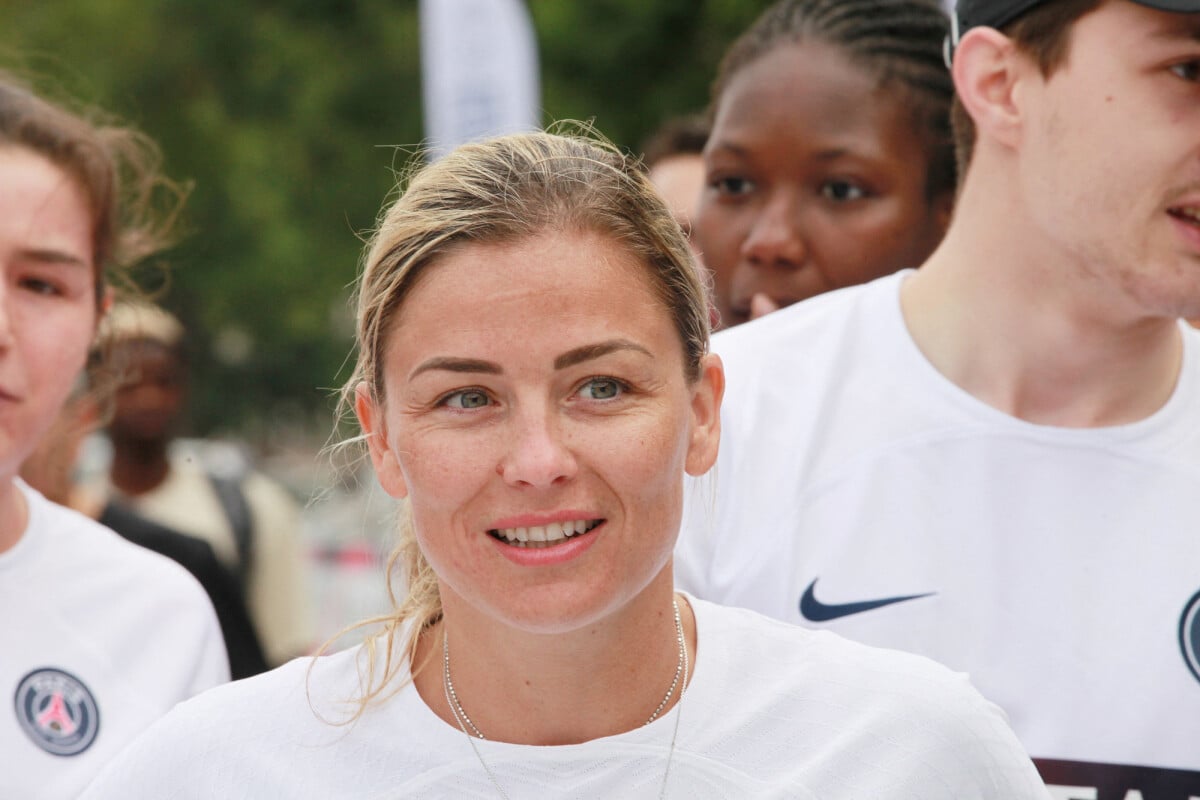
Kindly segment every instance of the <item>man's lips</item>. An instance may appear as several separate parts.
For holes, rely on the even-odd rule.
[[[1200,204],[1190,204],[1186,205],[1179,205],[1169,208],[1167,213],[1173,217],[1191,225],[1200,226]]]

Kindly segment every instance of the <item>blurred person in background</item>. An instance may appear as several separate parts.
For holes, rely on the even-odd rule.
[[[662,196],[691,243],[695,213],[705,182],[705,170],[702,154],[709,134],[708,121],[701,115],[690,115],[668,119],[642,145],[642,157],[652,183]]]
[[[93,113],[78,113],[39,97],[13,77],[0,74],[0,696],[0,798],[73,798],[124,745],[177,702],[229,679],[228,663],[214,611],[199,584],[176,563],[130,543],[85,516],[51,502],[18,478],[18,469],[52,427],[78,381],[110,297],[110,286],[133,264],[165,246],[182,195],[158,173],[158,148],[144,136]]]
[[[662,196],[687,237],[695,257],[703,264],[703,258],[694,241],[694,222],[698,203],[705,184],[705,169],[702,155],[709,131],[708,120],[699,114],[668,119],[642,145],[642,157],[652,183]],[[711,312],[714,326],[719,322],[715,303]]]
[[[113,451],[106,484],[98,487],[108,504],[131,510],[166,527],[208,542],[224,565],[241,579],[254,624],[269,664],[275,666],[311,650],[314,628],[297,504],[284,488],[251,467],[239,453],[201,443],[181,443],[176,438],[186,405],[188,364],[183,325],[172,315],[157,306],[141,303],[115,305],[104,325],[105,341],[113,367],[120,377],[107,430]]]
[[[232,679],[239,679],[263,672],[267,667],[262,649],[247,610],[241,585],[235,575],[219,562],[211,546],[203,540],[176,532],[147,519],[119,504],[94,502],[95,495],[82,490],[76,479],[78,456],[83,439],[94,432],[111,411],[111,392],[118,377],[104,365],[102,349],[98,348],[84,374],[100,375],[100,379],[79,381],[57,417],[36,448],[25,460],[20,471],[21,477],[49,500],[91,517],[133,543],[168,557],[182,566],[198,580],[213,604],[226,646]]]
[[[924,800],[1046,800],[1045,790],[998,709],[979,696],[965,679],[925,659],[866,647],[676,593],[671,555],[680,519],[684,475],[704,473],[717,455],[723,375],[720,360],[708,353],[709,306],[701,273],[678,226],[636,160],[586,137],[529,133],[464,146],[421,170],[383,216],[368,249],[359,289],[356,367],[343,390],[344,405],[355,408],[379,482],[407,507],[394,562],[410,589],[364,646],[283,667],[183,704],[109,766],[84,796],[90,800],[114,798],[349,797],[675,798],[918,797]]]
[[[950,26],[937,0],[784,0],[770,7],[727,51],[714,82],[711,104],[712,130],[704,152],[706,184],[695,221],[695,241],[715,279],[715,299],[723,327],[736,325],[809,297],[922,264],[941,239],[952,213],[956,176],[949,112],[954,89],[943,62],[942,44]]]

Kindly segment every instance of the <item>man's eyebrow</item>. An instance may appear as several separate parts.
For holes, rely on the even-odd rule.
[[[492,362],[482,360],[451,357],[436,357],[427,360],[418,366],[409,376],[410,380],[424,372],[437,370],[458,373],[502,374],[503,371],[500,366]]]
[[[1193,19],[1189,18],[1182,24],[1163,25],[1152,35],[1154,39],[1170,41],[1187,40],[1200,41],[1200,18]]]
[[[652,357],[652,353],[644,347],[632,341],[625,339],[614,339],[573,349],[557,357],[554,362],[554,369],[559,370],[610,354],[617,351],[628,350],[639,352]]]

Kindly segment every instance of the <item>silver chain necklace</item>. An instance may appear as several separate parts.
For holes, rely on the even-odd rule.
[[[659,716],[679,688],[680,699],[677,704],[675,720],[669,752],[659,797],[665,798],[672,760],[675,751],[683,693],[687,686],[689,674],[689,661],[678,601],[673,598],[674,619],[679,652],[679,658],[674,676],[668,691],[661,702],[643,725],[648,725]],[[499,795],[505,800],[509,799],[479,750],[475,740],[486,740],[482,733],[469,717],[458,698],[451,678],[448,636],[443,626],[443,683],[446,700],[460,728],[466,736],[476,756]]]

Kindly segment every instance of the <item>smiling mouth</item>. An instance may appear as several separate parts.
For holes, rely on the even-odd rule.
[[[1168,209],[1168,213],[1175,218],[1194,226],[1200,227],[1200,207],[1192,206],[1181,206]]]
[[[543,548],[560,544],[569,539],[592,530],[605,521],[602,519],[567,521],[538,526],[498,529],[489,529],[488,534],[498,540],[511,546],[525,548]]]

